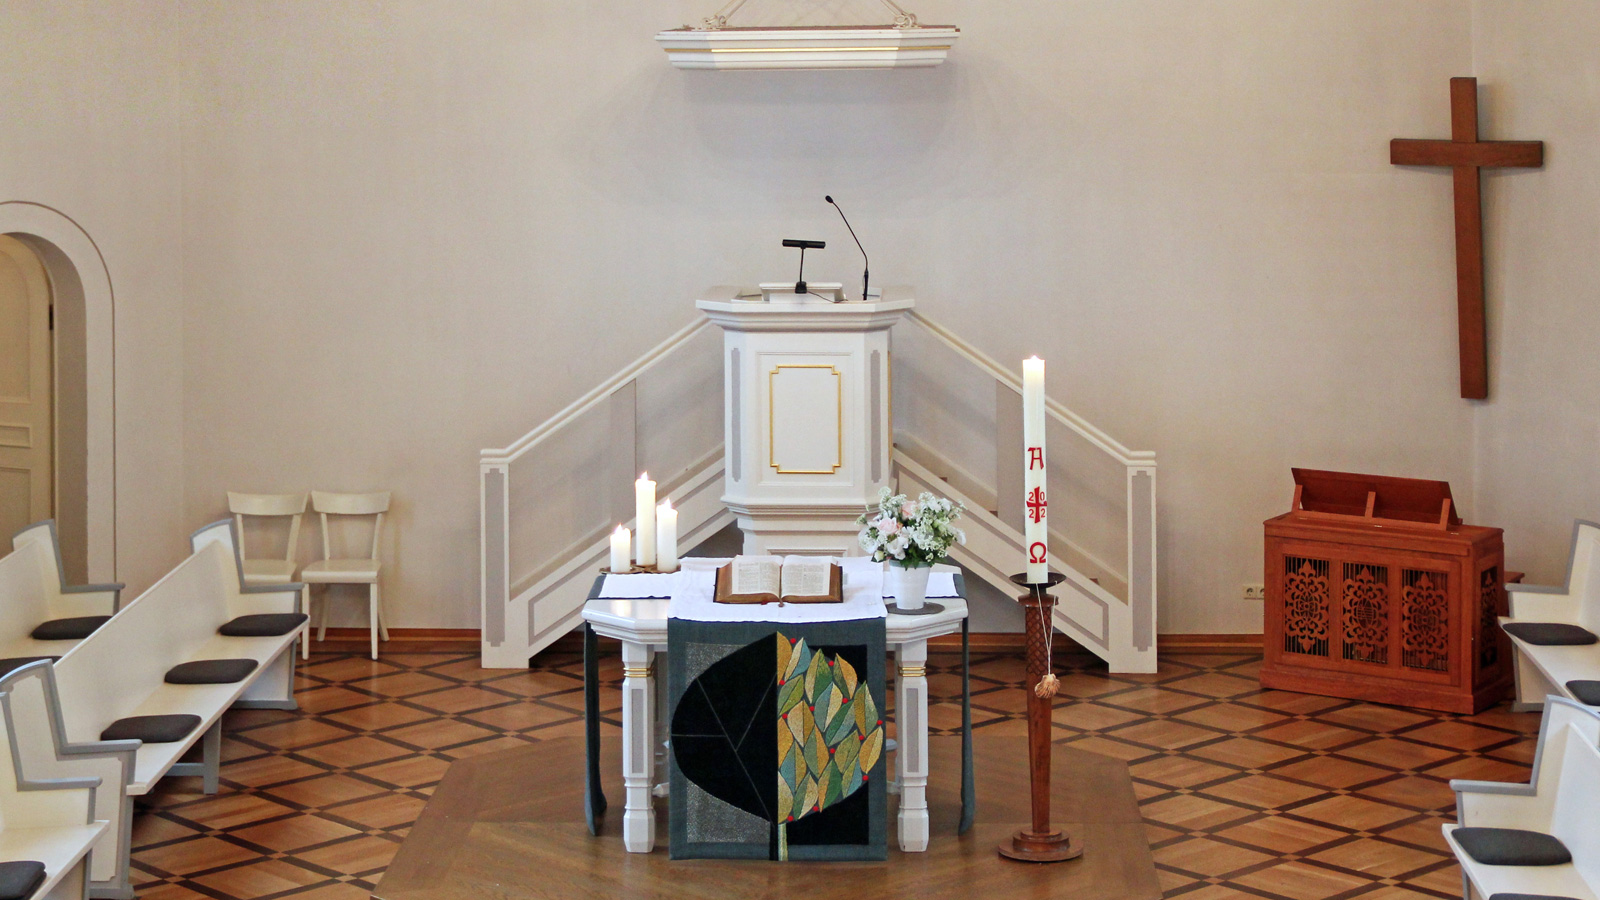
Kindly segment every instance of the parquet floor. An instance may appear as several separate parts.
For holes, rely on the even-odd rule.
[[[1097,660],[1074,655],[1058,662],[1064,690],[1054,719],[1058,741],[1128,761],[1166,896],[1199,900],[1236,897],[1392,900],[1460,897],[1460,875],[1442,843],[1438,825],[1453,816],[1452,777],[1526,780],[1539,716],[1497,709],[1470,718],[1259,689],[1259,654],[1173,654],[1153,676],[1109,675]],[[581,735],[581,664],[576,653],[546,653],[530,671],[481,670],[473,652],[390,654],[376,663],[356,654],[318,654],[300,668],[299,712],[239,711],[225,721],[223,789],[211,798],[196,792],[199,779],[169,779],[140,804],[133,831],[135,880],[140,898],[366,898],[451,761],[550,737]],[[974,724],[989,733],[1025,733],[1020,655],[974,654]],[[933,727],[949,732],[959,725],[959,658],[936,652],[930,660]],[[602,667],[608,728],[617,728],[621,663],[614,655]]]

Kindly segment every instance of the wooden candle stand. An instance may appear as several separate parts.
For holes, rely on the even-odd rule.
[[[1056,598],[1047,591],[1065,580],[1065,575],[1051,571],[1044,584],[1029,584],[1025,574],[1012,575],[1013,582],[1029,590],[1017,599],[1024,606],[1026,643],[1026,680],[1032,829],[1016,832],[1010,841],[999,845],[998,852],[1003,857],[1015,860],[1040,863],[1061,862],[1082,856],[1082,846],[1063,831],[1053,829],[1050,824],[1051,741],[1053,697],[1039,697],[1034,688],[1052,668],[1048,631]]]

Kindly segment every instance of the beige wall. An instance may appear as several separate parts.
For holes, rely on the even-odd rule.
[[[1492,396],[1478,411],[1474,442],[1483,518],[1507,528],[1508,566],[1527,568],[1530,582],[1557,583],[1564,576],[1573,519],[1600,519],[1600,235],[1600,7],[1587,0],[1480,0],[1474,3],[1475,71],[1479,80],[1483,138],[1545,140],[1545,167],[1539,172],[1508,171],[1485,177]]]
[[[758,281],[790,267],[775,239],[798,229],[843,241],[815,194],[838,194],[877,256],[876,281],[916,283],[924,308],[1002,360],[1037,351],[1051,358],[1052,391],[1126,442],[1162,453],[1163,631],[1255,631],[1259,610],[1234,596],[1259,570],[1259,521],[1286,503],[1290,464],[1451,478],[1471,518],[1507,525],[1512,562],[1544,580],[1558,575],[1571,517],[1596,515],[1592,335],[1594,199],[1593,7],[1583,2],[1211,2],[919,3],[924,20],[961,23],[967,33],[948,66],[930,72],[716,75],[669,70],[647,35],[705,12],[701,4],[528,5],[14,2],[0,6],[0,33],[23,35],[1,61],[8,127],[0,135],[0,197],[44,203],[79,221],[103,251],[116,291],[119,576],[141,589],[178,559],[188,530],[222,513],[222,490],[391,487],[398,493],[391,606],[400,626],[476,625],[474,451],[516,436],[692,316],[684,300],[709,282]],[[1474,70],[1484,81],[1485,134],[1550,140],[1547,170],[1489,179],[1493,400],[1479,407],[1455,400],[1448,179],[1386,165],[1388,137],[1446,133],[1445,78]],[[856,263],[847,251],[821,264],[850,280]]]
[[[1259,580],[1260,520],[1285,508],[1290,464],[1450,478],[1470,519],[1507,526],[1510,563],[1545,581],[1559,575],[1572,517],[1600,517],[1595,360],[1596,106],[1598,14],[1587,0],[1376,0],[1344,3],[1224,0],[916,4],[925,21],[955,21],[966,33],[947,66],[925,72],[711,74],[672,71],[648,35],[710,11],[705,3],[528,4],[16,2],[0,5],[0,33],[24,35],[1,60],[0,198],[43,202],[80,222],[103,251],[116,291],[119,575],[140,588],[179,559],[188,530],[223,513],[222,491],[389,487],[397,493],[390,608],[398,626],[476,625],[475,451],[513,439],[693,316],[686,300],[706,285],[785,276],[792,263],[776,239],[811,232],[833,241],[812,276],[853,280],[856,263],[820,194],[844,201],[876,259],[875,282],[916,284],[924,309],[1001,360],[1038,352],[1051,360],[1051,392],[1127,443],[1161,453],[1163,631],[1256,631],[1260,609],[1235,599],[1241,582]],[[1472,72],[1484,83],[1485,136],[1548,140],[1546,169],[1488,178],[1492,400],[1474,405],[1456,399],[1449,178],[1387,165],[1388,138],[1447,134],[1446,78]]]
[[[119,0],[12,0],[0,5],[0,35],[7,36],[0,64],[0,200],[42,203],[78,223],[96,241],[115,290],[116,393],[117,575],[136,590],[148,585],[185,555],[189,522],[183,505],[181,249],[176,45],[166,27],[173,4]]]
[[[690,74],[670,69],[649,35],[711,11],[711,3],[625,1],[602,5],[503,0],[470,4],[222,2],[183,5],[185,518],[194,525],[222,513],[224,489],[393,488],[397,503],[392,619],[401,626],[476,626],[476,450],[511,440],[694,316],[687,300],[706,285],[785,277],[793,264],[777,240],[805,232],[836,241],[814,267],[850,281],[858,264],[821,194],[839,197],[875,256],[875,282],[916,284],[924,309],[998,358],[1049,357],[1051,392],[1127,443],[1161,453],[1162,631],[1258,631],[1260,607],[1238,599],[1241,583],[1260,580],[1260,520],[1287,508],[1291,464],[1451,479],[1472,517],[1473,408],[1456,398],[1449,178],[1388,165],[1389,137],[1447,133],[1446,78],[1472,69],[1471,5],[1460,0],[1081,0],[1021,3],[917,2],[923,21],[955,21],[965,32],[948,65],[927,72]]]

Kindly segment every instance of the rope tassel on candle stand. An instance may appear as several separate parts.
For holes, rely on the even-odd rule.
[[[1032,689],[1037,697],[1044,699],[1054,698],[1059,688],[1059,680],[1053,671],[1053,638],[1054,632],[1053,623],[1049,621],[1044,610],[1045,604],[1041,603],[1036,607],[1039,616],[1044,645],[1044,673]]]

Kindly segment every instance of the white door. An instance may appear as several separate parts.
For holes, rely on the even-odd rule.
[[[29,247],[10,236],[0,235],[0,556],[10,551],[9,537],[28,524],[53,516],[53,375],[50,294],[48,280],[42,263]]]

